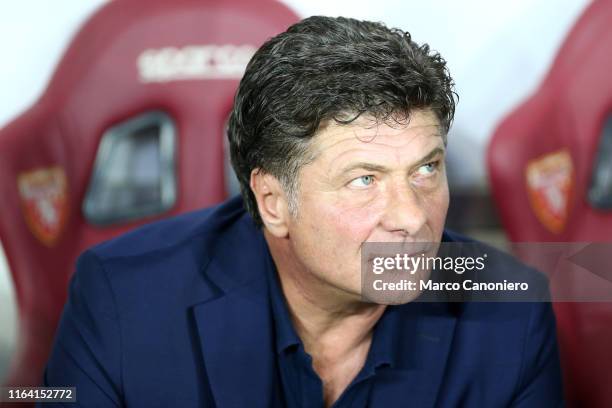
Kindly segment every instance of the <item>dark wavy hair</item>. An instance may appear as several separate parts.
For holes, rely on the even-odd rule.
[[[258,226],[263,226],[255,198],[249,184],[251,171],[256,168],[277,177],[288,197],[290,210],[294,216],[297,212],[298,173],[301,167],[314,159],[309,149],[309,143],[320,127],[331,121],[341,124],[349,124],[361,115],[366,114],[377,122],[403,122],[409,119],[410,112],[416,109],[429,109],[437,115],[445,138],[453,119],[457,95],[445,61],[437,52],[432,52],[427,44],[419,45],[412,40],[410,34],[398,29],[389,29],[384,24],[339,17],[314,16],[302,20],[266,42],[254,55],[247,67],[238,89],[229,121],[228,130],[232,165],[238,178],[245,206]]]

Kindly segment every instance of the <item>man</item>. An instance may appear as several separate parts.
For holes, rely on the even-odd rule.
[[[310,17],[268,41],[253,57],[241,82],[228,126],[232,160],[243,194],[217,207],[156,223],[91,249],[81,256],[45,376],[47,386],[76,386],[78,402],[84,406],[327,407],[430,407],[434,406],[545,407],[562,405],[554,318],[549,303],[474,303],[410,302],[394,306],[367,301],[362,294],[361,254],[364,244],[372,242],[406,243],[452,241],[462,239],[443,230],[449,199],[444,162],[446,138],[453,117],[455,102],[452,79],[441,56],[413,42],[408,34],[379,24],[343,18]],[[519,276],[531,276],[527,269],[509,260],[506,266]]]

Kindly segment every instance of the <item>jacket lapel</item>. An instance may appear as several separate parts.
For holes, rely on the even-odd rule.
[[[274,397],[277,393],[275,377],[275,363],[273,351],[273,342],[267,306],[259,300],[252,298],[247,287],[196,306],[194,310],[205,366],[214,399],[218,407],[275,407]]]
[[[276,363],[273,349],[274,345],[273,330],[264,268],[267,267],[265,255],[267,250],[263,236],[252,225],[243,225],[235,234],[227,234],[218,241],[218,250],[205,270],[203,275],[218,289],[216,294],[210,293],[210,298],[206,299],[193,307],[193,311],[206,371],[216,406],[221,407],[271,407],[280,406],[279,392],[276,379]],[[240,242],[226,242],[228,237],[241,237]]]

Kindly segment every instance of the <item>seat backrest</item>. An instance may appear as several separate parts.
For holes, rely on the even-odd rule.
[[[0,239],[4,246],[15,285],[19,317],[19,344],[7,384],[24,386],[39,385],[76,257],[86,248],[145,222],[218,203],[227,196],[224,145],[225,127],[239,80],[250,57],[264,41],[298,20],[297,16],[281,3],[270,0],[116,0],[106,4],[90,18],[75,37],[60,62],[46,90],[36,104],[0,131]]]
[[[492,138],[488,151],[488,166],[492,191],[502,222],[511,240],[515,242],[575,242],[612,241],[612,77],[609,70],[612,65],[612,2],[596,0],[588,7],[572,29],[559,51],[549,72],[535,93],[501,122]],[[555,303],[567,395],[570,406],[606,407],[612,400],[612,383],[609,378],[612,367],[612,303],[575,303]]]

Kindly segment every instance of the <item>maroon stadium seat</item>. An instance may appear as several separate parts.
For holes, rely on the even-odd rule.
[[[250,56],[267,38],[284,30],[299,18],[287,7],[275,1],[223,0],[117,0],[108,3],[92,16],[75,37],[60,62],[45,92],[32,107],[0,131],[0,238],[4,246],[15,285],[19,317],[18,347],[7,382],[11,385],[39,385],[76,257],[86,248],[146,222],[221,202],[227,195],[227,182],[224,178],[224,129],[239,79]]]
[[[578,20],[560,49],[549,72],[537,91],[502,122],[496,130],[488,152],[488,165],[493,195],[503,224],[511,240],[517,242],[612,242],[612,74],[612,2],[604,0],[593,2]],[[560,302],[555,304],[567,396],[570,407],[609,407],[612,401],[612,303]],[[565,290],[573,291],[569,285]]]

